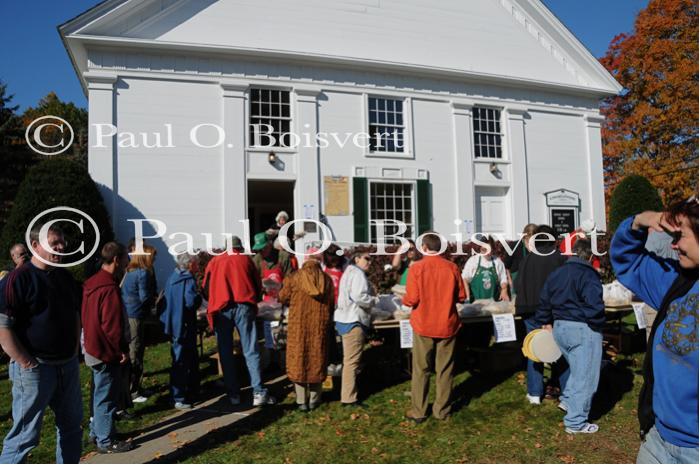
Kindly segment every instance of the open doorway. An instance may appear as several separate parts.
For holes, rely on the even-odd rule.
[[[250,229],[252,236],[256,233],[265,231],[275,223],[275,217],[279,211],[285,211],[290,215],[290,220],[294,220],[294,181],[249,180],[248,183],[248,216],[250,223]]]

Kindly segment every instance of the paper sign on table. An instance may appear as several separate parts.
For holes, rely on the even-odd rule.
[[[633,302],[632,304],[635,315],[639,329],[646,329],[647,326],[645,316],[643,312],[643,308],[646,303],[638,302]]]
[[[410,320],[401,320],[399,324],[400,324],[400,348],[412,348],[413,344],[413,330],[410,324]]]
[[[492,314],[495,329],[496,343],[512,341],[516,341],[516,336],[515,323],[513,314]]]

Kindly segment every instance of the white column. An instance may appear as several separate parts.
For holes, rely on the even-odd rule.
[[[530,212],[528,178],[526,139],[525,122],[526,110],[512,109],[507,109],[508,130],[507,135],[507,142],[511,159],[511,193],[513,212],[513,232],[514,236],[522,230],[526,224],[530,223]]]
[[[605,198],[604,192],[603,158],[601,136],[601,124],[604,120],[604,117],[595,115],[588,115],[584,118],[585,124],[588,166],[589,194],[586,200],[588,204],[582,206],[582,212],[594,220],[599,230],[606,230]],[[587,217],[581,217],[580,220],[584,220]]]
[[[226,138],[222,148],[221,168],[222,220],[223,232],[232,234],[244,238],[244,231],[240,220],[247,219],[247,209],[246,148],[245,144],[248,127],[245,108],[248,84],[222,82],[222,126],[225,132]]]
[[[454,176],[456,188],[455,218],[462,221],[470,220],[475,222],[474,183],[472,128],[472,111],[473,105],[461,103],[452,103],[454,135]]]
[[[115,232],[119,223],[117,207],[118,189],[118,169],[116,135],[106,135],[115,133],[116,109],[115,86],[117,79],[116,75],[87,72],[84,76],[87,82],[88,92],[88,170],[92,178],[97,185],[103,198],[105,206],[110,217]]]
[[[314,141],[318,130],[318,96],[320,91],[316,89],[297,88],[293,90],[296,95],[296,110],[295,121],[296,133],[300,136],[301,142],[296,155],[297,171],[297,180],[295,188],[294,219],[310,218],[318,221],[321,204],[319,156],[319,149],[314,142],[310,146],[304,146],[306,138],[303,134],[309,134],[310,139]],[[315,232],[306,234],[305,241],[320,240],[319,229]],[[302,226],[297,222],[296,232],[303,230]],[[296,251],[303,251],[297,246]],[[298,245],[303,246],[300,240]]]

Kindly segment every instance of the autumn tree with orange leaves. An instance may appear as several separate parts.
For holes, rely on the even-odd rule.
[[[613,39],[605,57],[600,60],[625,89],[622,95],[608,99],[601,110],[607,119],[603,127],[605,182],[608,196],[624,175],[639,174],[649,179],[660,191],[666,204],[696,193],[699,179],[699,0],[650,0],[648,6],[638,14],[632,34],[620,34]]]

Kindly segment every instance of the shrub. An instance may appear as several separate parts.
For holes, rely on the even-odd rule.
[[[613,233],[621,222],[628,217],[647,210],[662,210],[663,204],[660,196],[649,180],[642,176],[638,175],[629,175],[622,180],[616,187],[613,192],[610,199],[610,205],[609,230]]]
[[[113,239],[114,235],[102,198],[95,184],[84,167],[73,161],[57,158],[42,161],[29,170],[19,187],[14,203],[2,232],[0,240],[2,259],[6,261],[9,257],[9,249],[12,244],[18,242],[25,242],[26,229],[35,216],[53,207],[64,206],[81,210],[94,220],[100,233],[99,250],[103,244]],[[61,221],[58,225],[64,230],[67,243],[66,253],[76,250],[83,241],[85,254],[90,251],[95,241],[95,233],[92,226],[81,216],[74,213],[58,212],[48,214],[42,217],[42,223],[50,219],[61,218],[76,221],[83,220],[83,234],[76,225]],[[85,274],[85,266],[91,259],[82,265],[69,268],[80,280]],[[85,255],[79,251],[69,261],[75,261]]]

